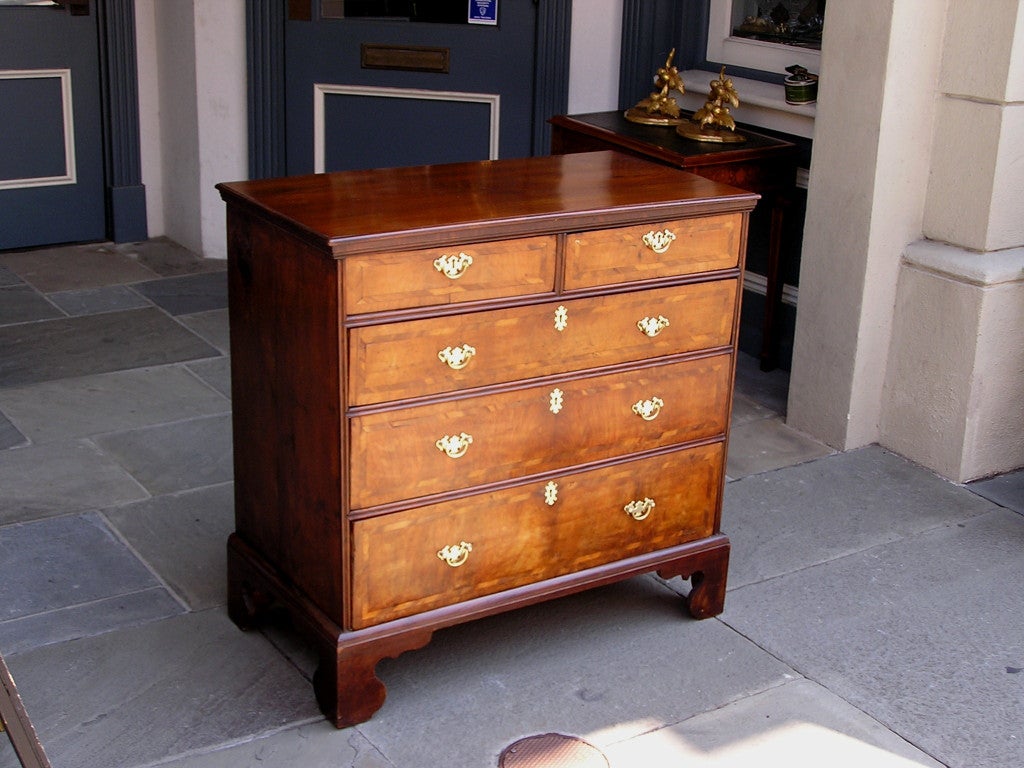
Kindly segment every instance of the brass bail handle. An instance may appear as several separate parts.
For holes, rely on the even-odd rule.
[[[655,253],[660,254],[665,253],[676,239],[676,235],[667,228],[661,231],[652,230],[642,237],[642,242],[651,250]]]
[[[448,545],[437,552],[437,557],[452,567],[458,567],[464,564],[473,548],[471,543],[461,540],[458,544]]]
[[[641,521],[647,518],[656,505],[654,500],[648,497],[646,497],[641,500],[634,500],[625,505],[623,509],[630,517],[637,521]]]
[[[451,279],[459,279],[473,263],[473,258],[466,253],[460,252],[456,255],[444,254],[433,261],[433,265],[436,270]]]

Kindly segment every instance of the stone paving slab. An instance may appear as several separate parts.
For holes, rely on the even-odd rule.
[[[21,446],[25,445],[28,441],[24,434],[14,426],[15,425],[0,411],[0,450]],[[1,410],[3,405],[0,405]]]
[[[0,327],[0,387],[15,387],[57,379],[77,377],[118,370],[158,365],[220,356],[219,352],[155,307],[51,320],[32,324]]]
[[[952,768],[1001,768],[1024,765],[1024,589],[1024,517],[999,507],[986,514],[948,522],[919,534],[729,592],[722,620],[753,641]],[[942,502],[932,494],[931,501],[938,507]]]
[[[789,768],[942,768],[941,764],[823,687],[806,680],[796,680],[677,724],[607,747],[604,752],[613,768],[649,768],[675,766],[699,766],[703,768],[753,768],[757,766],[785,766]]]
[[[73,605],[0,623],[0,647],[6,657],[45,646],[97,635],[143,624],[183,613],[185,609],[164,587],[160,586]]]
[[[52,763],[60,768],[122,768],[141,766],[268,734],[289,726],[322,721],[307,680],[277,654],[260,634],[240,632],[220,609],[182,615],[132,628],[46,647],[11,658],[10,668],[34,725]]]
[[[31,322],[55,318],[64,317],[63,313],[36,291],[28,285],[16,285],[8,287],[0,287],[0,325]]]
[[[30,386],[0,389],[0,408],[34,444],[128,430],[201,416],[224,413],[231,409],[228,400],[213,391],[182,366],[173,365],[138,369],[40,383]]]
[[[586,734],[598,747],[680,721],[792,679],[793,671],[714,619],[697,621],[686,616],[680,598],[651,577],[639,577],[625,582],[440,631],[426,648],[378,664],[378,674],[389,690],[383,709],[356,729],[395,765],[495,766],[501,750],[521,737],[548,732]]]
[[[83,511],[146,498],[150,495],[118,464],[86,441],[74,441],[22,447],[0,452],[0,525]]]
[[[113,535],[99,515],[89,513],[0,527],[0,619],[8,620],[51,611],[116,595],[131,593],[160,585],[152,573]]]
[[[830,448],[785,425],[778,417],[744,422],[737,425],[731,430],[726,472],[728,478],[735,479],[790,466],[828,455],[834,452]]]
[[[233,484],[226,483],[181,493],[154,498],[104,511],[105,517],[132,548],[193,611],[226,604],[226,541],[234,527]]]
[[[130,255],[90,244],[86,245],[73,245],[17,252],[0,253],[0,264],[39,290],[45,293],[129,283],[152,279],[157,274],[141,264]]]
[[[228,310],[224,308],[180,316],[178,321],[216,348],[225,355],[230,354],[230,341],[228,315]]]
[[[286,730],[257,739],[202,754],[195,754],[165,763],[160,763],[162,768],[395,768],[395,764],[386,759],[358,732],[350,729],[338,730],[324,721]],[[449,766],[448,756],[438,756],[438,762],[432,762],[431,756],[423,755],[418,767]]]
[[[109,456],[117,461],[153,495],[169,493],[221,483],[231,480],[233,476],[233,458],[230,414],[222,414],[100,436],[95,439],[96,444]]]
[[[229,356],[194,362],[186,365],[196,376],[227,398],[231,399],[231,369]]]
[[[151,306],[151,303],[127,286],[118,285],[58,292],[49,294],[47,298],[68,315],[75,316],[125,310]]]
[[[728,483],[725,489],[721,527],[729,535],[732,545],[729,578],[730,589],[793,572],[954,521],[961,521],[991,511],[993,504],[890,452],[876,446],[829,457]]]
[[[1006,508],[1024,514],[1024,470],[1020,470],[995,477],[971,483],[966,486],[969,490]]]
[[[227,308],[227,272],[218,271],[166,278],[134,284],[132,288],[170,314],[174,316]]]

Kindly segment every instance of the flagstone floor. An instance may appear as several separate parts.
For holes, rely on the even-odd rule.
[[[232,459],[226,283],[223,262],[201,260],[168,240],[126,245],[105,244],[0,254],[0,645],[45,749],[56,768],[171,766],[494,767],[503,748],[524,736],[553,732],[579,736],[601,749],[612,767],[790,765],[1005,767],[1024,765],[1024,471],[961,487],[876,446],[839,454],[785,425],[786,374],[762,374],[752,358],[740,355],[723,523],[734,545],[725,613],[718,618],[694,622],[680,610],[684,584],[648,576],[438,632],[428,647],[379,664],[389,697],[373,720],[338,731],[322,720],[311,693],[311,653],[285,625],[242,633],[225,616],[225,544],[232,527]],[[11,748],[0,738],[0,768],[18,764]]]

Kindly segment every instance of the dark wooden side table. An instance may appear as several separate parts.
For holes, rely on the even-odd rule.
[[[708,143],[689,140],[677,135],[674,128],[639,124],[626,120],[620,111],[554,117],[549,121],[552,126],[552,154],[563,154],[612,149],[665,163],[710,179],[760,194],[771,211],[766,281],[766,295],[760,363],[761,370],[769,371],[777,366],[778,327],[783,285],[780,269],[783,217],[795,184],[798,148],[792,143],[746,130],[736,130],[747,139],[741,143]]]

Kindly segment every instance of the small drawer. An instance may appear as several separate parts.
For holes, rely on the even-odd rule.
[[[565,289],[571,290],[734,268],[738,266],[743,228],[743,215],[737,213],[629,227],[570,234],[566,242]]]
[[[444,317],[359,327],[350,330],[348,396],[350,405],[363,405],[454,391],[728,345],[732,337],[738,283],[735,278],[683,286]]]
[[[712,534],[719,509],[725,444],[720,442],[658,456],[387,515],[353,522],[352,629],[357,629],[699,539]]]
[[[357,509],[461,489],[687,442],[724,435],[727,425],[733,355],[725,353],[707,357],[472,397],[351,417],[350,509]]]
[[[344,259],[344,300],[346,314],[357,314],[550,292],[554,289],[557,241],[554,235],[522,239],[415,251],[360,255]]]

